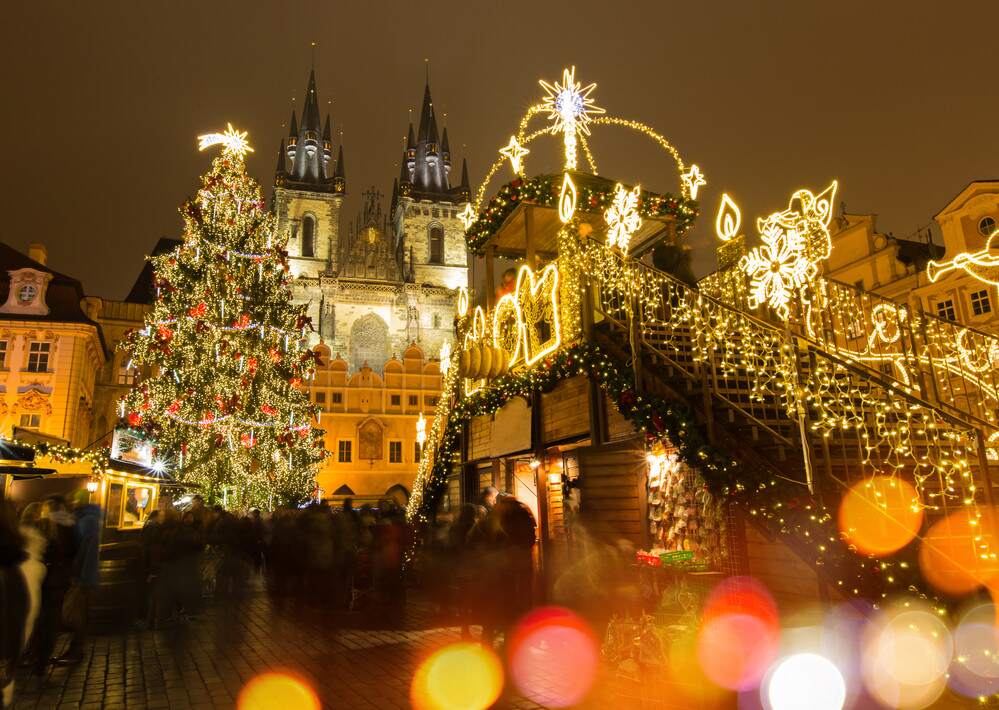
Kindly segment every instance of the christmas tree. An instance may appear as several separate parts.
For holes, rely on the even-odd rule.
[[[303,345],[309,322],[302,307],[292,305],[284,238],[275,233],[275,219],[266,207],[259,185],[245,172],[246,133],[228,132],[201,137],[201,148],[221,143],[223,151],[213,162],[196,196],[180,207],[184,223],[183,243],[172,252],[152,258],[157,297],[141,331],[131,333],[123,345],[130,353],[133,364],[151,375],[140,380],[120,404],[125,424],[156,441],[157,456],[168,461],[175,476],[201,484],[207,499],[218,499],[224,486],[235,505],[264,507],[302,501],[314,491],[315,466],[324,457],[323,432],[311,426],[316,413],[301,385],[314,371],[314,354]]]

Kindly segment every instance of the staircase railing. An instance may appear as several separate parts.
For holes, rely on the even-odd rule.
[[[696,289],[646,265],[613,253],[590,241],[580,246],[581,274],[592,291],[595,316],[623,335],[637,333],[641,352],[632,351],[633,359],[652,358],[661,376],[691,393],[702,393],[707,421],[720,420],[769,461],[776,474],[808,484],[811,490],[840,489],[876,473],[898,475],[916,485],[929,516],[945,514],[957,506],[992,503],[992,491],[985,445],[989,431],[982,420],[959,406],[940,406],[931,387],[904,381],[903,372],[926,379],[940,369],[926,370],[922,363],[934,364],[947,354],[929,336],[921,341],[896,308],[894,318],[905,328],[897,338],[890,334],[885,343],[876,342],[867,350],[884,358],[871,361],[858,358],[853,342],[865,334],[840,331],[843,305],[831,316],[795,312],[800,321],[779,326],[742,307],[710,295],[712,289]],[[844,293],[835,282],[822,297],[825,304]],[[929,318],[921,324],[930,331],[940,326]],[[869,298],[870,311],[885,302]]]

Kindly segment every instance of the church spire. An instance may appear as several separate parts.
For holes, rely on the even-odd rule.
[[[345,193],[345,187],[346,183],[345,176],[344,151],[342,142],[342,138],[338,150],[338,152],[333,179],[334,179],[334,191],[340,193]]]
[[[463,157],[462,162],[461,182],[459,187],[465,190],[470,190],[469,180],[468,173],[467,164],[467,160]]]
[[[310,71],[305,95],[300,115],[293,110],[287,141],[287,154],[292,163],[287,172],[287,182],[299,185],[301,189],[318,189],[322,191],[335,191],[332,160],[333,155],[332,126],[332,119],[327,113],[324,124],[321,119],[315,69],[313,66]]]
[[[282,176],[286,170],[286,159],[284,138],[280,142],[277,158],[276,173],[276,177]]]

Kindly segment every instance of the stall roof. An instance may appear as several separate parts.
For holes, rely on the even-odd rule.
[[[496,256],[511,258],[522,258],[526,252],[528,230],[532,237],[535,251],[543,260],[550,260],[557,252],[557,235],[562,224],[559,218],[557,206],[544,206],[525,201],[517,205],[483,247],[494,246]],[[629,253],[636,256],[672,233],[675,221],[674,217],[668,215],[654,218],[643,217],[641,226],[632,236]],[[580,172],[572,172],[571,177],[578,188],[586,187],[610,190],[618,182],[602,177]],[[577,214],[592,214],[602,221],[602,210],[593,213],[581,200],[577,206]]]

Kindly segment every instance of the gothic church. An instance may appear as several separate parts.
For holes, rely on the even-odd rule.
[[[341,211],[347,187],[343,144],[334,148],[329,114],[321,121],[314,69],[310,75],[300,118],[293,109],[287,141],[282,140],[277,159],[273,204],[279,232],[287,234],[294,299],[307,304],[314,328],[309,345],[324,343],[335,357],[338,352],[354,373],[366,365],[379,372],[390,358],[398,358],[413,343],[430,357],[435,357],[444,341],[451,341],[456,287],[467,285],[467,258],[463,228],[457,215],[469,200],[468,174],[464,159],[458,184],[453,186],[451,155],[447,129],[439,134],[429,84],[425,88],[418,130],[410,124],[399,178],[394,181],[389,212],[383,214],[378,191],[367,190],[361,214],[345,230],[341,229]]]

